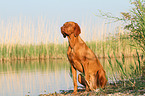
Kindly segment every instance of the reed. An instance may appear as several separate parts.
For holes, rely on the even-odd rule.
[[[66,54],[68,46],[68,44],[67,43],[63,44],[55,44],[53,43],[45,44],[42,43],[38,45],[27,44],[23,45],[22,44],[4,45],[0,46],[0,56],[1,60],[18,60],[23,59],[27,60],[40,59],[57,58],[66,58]],[[129,45],[123,43],[129,42],[129,40],[120,40],[119,42],[114,40],[109,40],[107,41],[94,41],[86,42],[89,48],[91,48],[96,54],[99,58],[107,58],[107,53],[111,54],[110,55],[110,57],[114,57],[113,53],[113,51],[115,55],[116,53],[116,57],[123,57],[120,54],[124,53],[125,57],[132,56],[134,55],[135,56],[139,55],[139,54],[136,55],[135,53],[135,49],[129,47]],[[121,42],[122,44],[120,45],[121,44],[117,44]],[[99,48],[103,47],[102,48],[102,49]]]
[[[114,93],[118,92],[125,93],[130,92],[132,89],[132,92],[134,95],[141,94],[143,93],[139,91],[142,90],[143,90],[144,86],[143,81],[145,78],[143,74],[144,69],[142,69],[144,65],[144,63],[143,58],[140,57],[137,50],[136,51],[136,55],[137,57],[134,56],[132,61],[134,62],[130,63],[132,62],[126,63],[125,57],[124,59],[124,55],[123,53],[121,58],[117,58],[115,53],[114,51],[115,62],[112,62],[112,60],[108,52],[108,60],[107,58],[109,65],[109,66],[112,72],[112,76],[111,77],[113,78],[109,78],[114,82],[112,84],[111,82],[105,90],[105,92],[109,92]],[[114,85],[116,86],[111,86]],[[111,90],[113,89],[114,91]]]
[[[0,31],[1,33],[0,38],[0,60],[2,61],[9,60],[31,60],[38,59],[59,58],[67,58],[66,53],[68,44],[65,39],[62,41],[60,30],[59,22],[53,22],[48,20],[44,17],[39,17],[34,19],[27,17],[19,17],[19,19],[14,18],[10,18],[7,20],[0,20],[0,27],[1,25]],[[121,55],[123,52],[125,57],[136,55],[135,50],[132,46],[129,45],[133,43],[130,39],[124,39],[129,35],[120,27],[116,27],[113,32],[114,33],[108,34],[108,33],[112,31],[112,26],[115,26],[112,24],[105,24],[105,21],[103,22],[99,25],[95,24],[90,20],[88,24],[88,21],[83,21],[81,25],[81,27],[82,31],[81,36],[86,42],[89,47],[95,52],[98,57],[107,57],[107,54],[109,51],[110,57],[114,57],[113,53],[114,51],[117,57],[121,57]],[[93,26],[89,25],[93,24]]]

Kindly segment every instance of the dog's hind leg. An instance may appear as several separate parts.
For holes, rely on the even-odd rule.
[[[98,72],[96,77],[97,77],[99,81],[98,82],[101,88],[104,88],[107,82],[105,71],[102,69],[101,68]]]

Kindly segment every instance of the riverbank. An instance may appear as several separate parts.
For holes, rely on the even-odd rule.
[[[102,96],[106,95],[108,96],[112,96],[116,95],[115,96],[119,95],[128,96],[133,96],[137,95],[144,96],[145,94],[145,77],[143,76],[140,78],[130,80],[133,82],[134,81],[133,85],[132,83],[131,85],[129,81],[119,81],[115,83],[113,83],[107,84],[106,88],[103,90],[101,89],[97,92],[85,92],[85,89],[83,88],[78,90],[78,93],[76,95],[79,96]],[[53,93],[45,94],[41,94],[38,96],[75,96],[73,93],[72,95],[73,90],[60,90],[60,93],[55,93],[57,92]]]
[[[12,58],[0,58],[0,62],[7,62],[11,61],[9,62],[18,61],[39,61],[52,60],[67,60],[67,56],[62,57],[60,56],[51,57],[47,56],[43,57],[45,56],[41,56],[39,57],[33,57],[19,58],[16,57]],[[138,57],[135,53],[133,56],[127,55],[123,57],[125,58],[129,58]],[[97,53],[96,56],[100,59],[108,59],[109,57],[107,56],[97,56]],[[120,56],[115,56],[118,58],[122,58],[122,55],[118,55]],[[114,56],[110,56],[111,59],[112,57],[112,59],[115,58]],[[138,56],[141,57],[143,56],[141,55]]]

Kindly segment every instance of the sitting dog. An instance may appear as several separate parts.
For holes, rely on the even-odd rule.
[[[77,92],[77,72],[76,70],[80,71],[80,72],[85,74],[85,76],[83,76],[80,74],[78,75],[78,79],[79,83],[80,83],[86,87],[86,91],[93,90],[99,88],[99,87],[104,88],[107,82],[106,75],[102,65],[101,66],[100,62],[93,52],[85,43],[81,38],[79,35],[81,32],[80,28],[78,24],[74,22],[66,22],[61,28],[61,32],[64,38],[67,37],[68,39],[69,44],[67,54],[68,59],[71,65],[71,68],[73,77],[74,87],[74,92],[72,93],[76,94]]]

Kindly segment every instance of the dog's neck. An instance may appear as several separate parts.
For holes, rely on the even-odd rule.
[[[72,35],[67,36],[69,43],[69,45],[71,48],[72,49],[79,43],[82,41],[83,42],[80,36],[76,36],[75,38],[74,34],[70,34]]]

